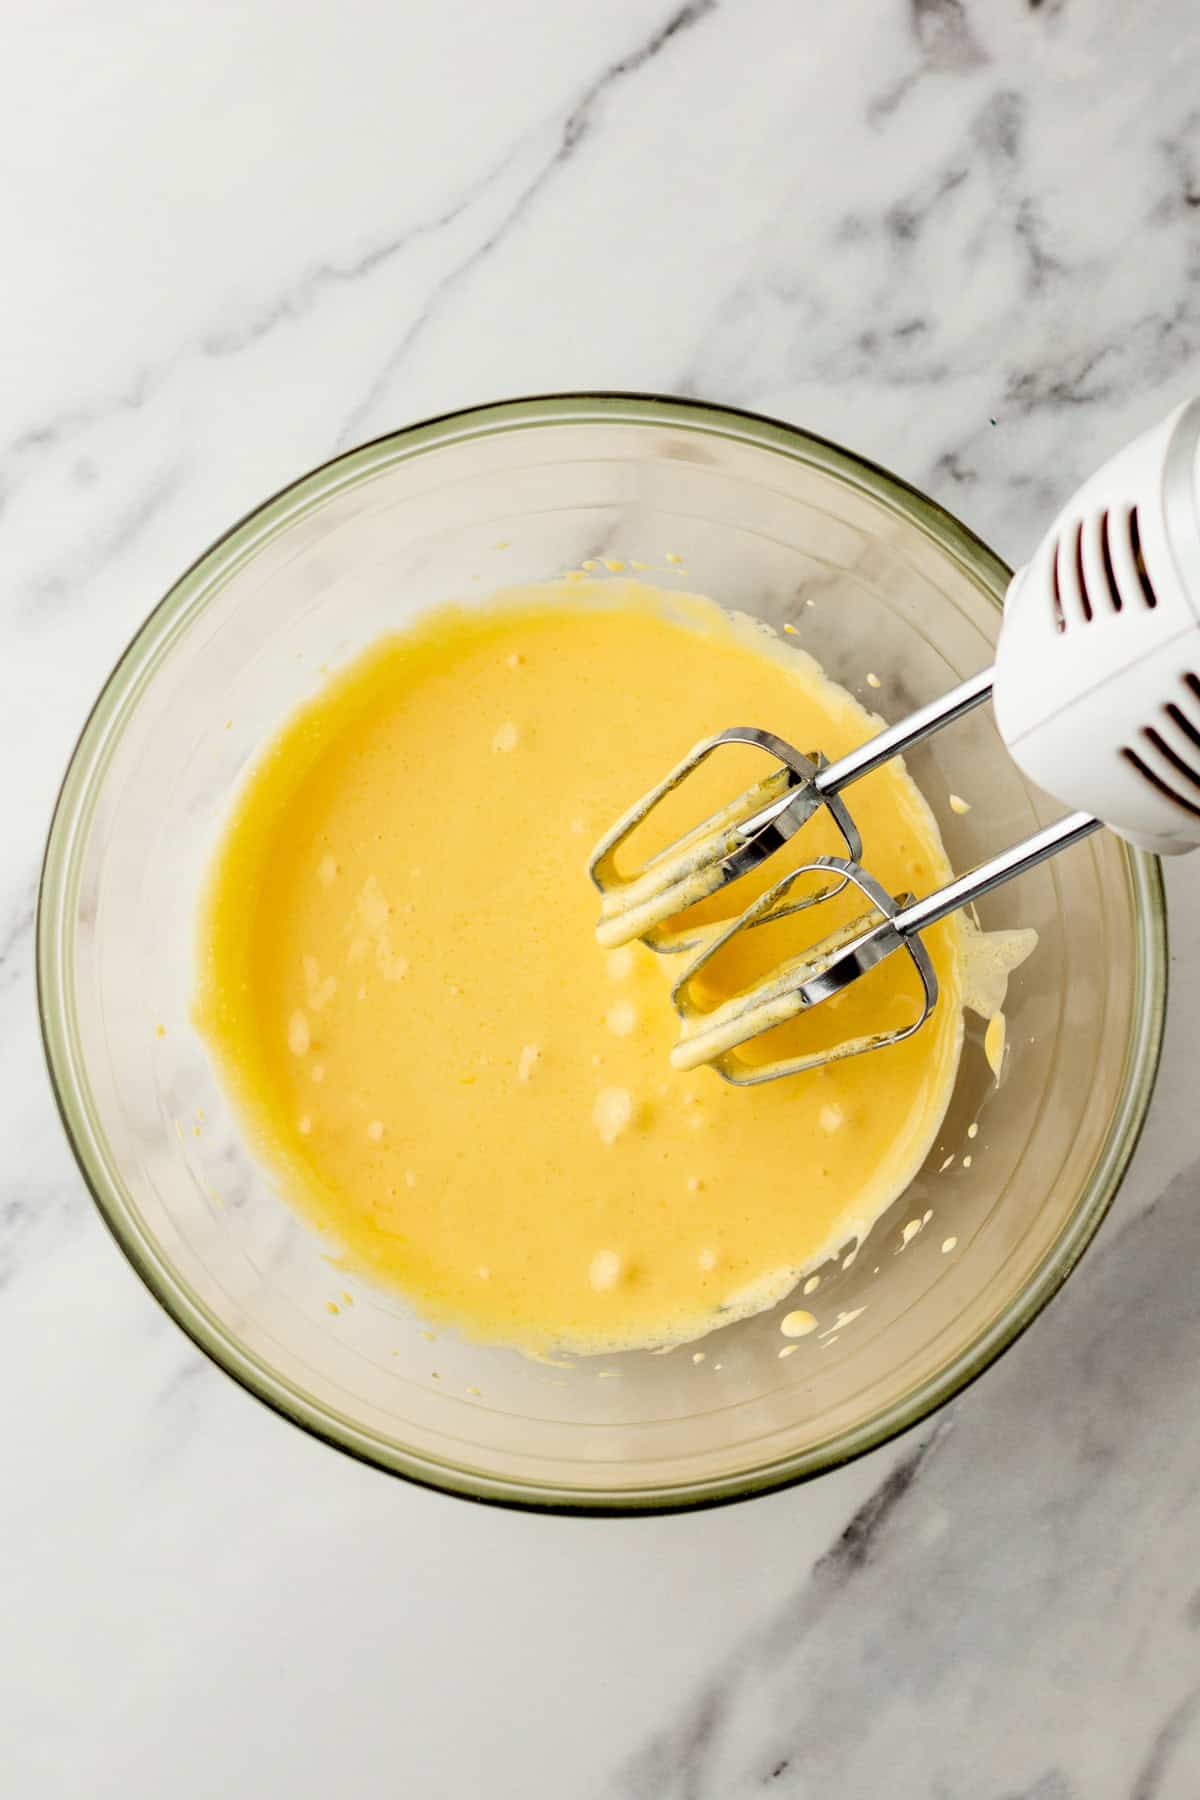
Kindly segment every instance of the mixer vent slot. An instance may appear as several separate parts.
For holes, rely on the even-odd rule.
[[[1061,549],[1061,540],[1055,540],[1051,562],[1051,575],[1052,597],[1056,631],[1061,634],[1066,631],[1066,622],[1063,605],[1059,573],[1059,560]]]
[[[1189,742],[1195,751],[1200,752],[1200,731],[1177,704],[1169,702],[1165,709],[1168,716],[1178,729]]]
[[[1123,598],[1114,567],[1112,543],[1110,535],[1111,527],[1111,516],[1109,510],[1105,509],[1100,518],[1100,542],[1104,575],[1112,610],[1119,612],[1123,609]]]
[[[1193,817],[1200,819],[1200,806],[1194,803],[1175,790],[1168,782],[1152,770],[1138,753],[1126,746],[1122,748],[1121,754],[1143,780],[1161,795]]]
[[[1074,544],[1075,575],[1080,603],[1085,621],[1090,623],[1094,615],[1092,603],[1088,588],[1084,566],[1083,549],[1083,521],[1076,525]]]
[[[1063,634],[1071,624],[1092,622],[1099,614],[1122,613],[1127,606],[1154,609],[1159,601],[1145,563],[1137,506],[1117,515],[1106,508],[1095,520],[1078,521],[1055,540],[1051,561],[1051,587],[1055,630]],[[1101,573],[1089,580],[1084,552],[1084,530],[1096,532]]]
[[[1130,547],[1143,601],[1147,608],[1154,609],[1157,605],[1157,597],[1146,567],[1143,555],[1138,510],[1136,506],[1131,509],[1129,517],[1129,533]]]
[[[1142,732],[1146,740],[1177,773],[1200,790],[1200,758],[1189,759],[1185,756],[1181,755],[1163,733],[1154,727],[1145,727]]]
[[[1200,679],[1193,672],[1184,672],[1182,682],[1187,691],[1186,707],[1175,700],[1165,702],[1162,709],[1162,723],[1143,727],[1140,734],[1143,743],[1137,751],[1126,745],[1121,753],[1139,775],[1162,795],[1193,816],[1200,817],[1200,805],[1192,795],[1192,789],[1200,798]]]
[[[1056,630],[1063,634],[1069,625],[1092,621],[1093,611],[1084,576],[1083,559],[1083,523],[1076,522],[1069,548],[1067,541],[1068,534],[1064,533],[1055,540],[1051,562],[1052,599]]]
[[[1085,574],[1083,544],[1084,522],[1079,520],[1055,541],[1051,563],[1052,596],[1056,631],[1063,633],[1072,625],[1092,622],[1094,609]]]

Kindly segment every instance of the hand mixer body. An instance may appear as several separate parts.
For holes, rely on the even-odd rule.
[[[1200,844],[1200,400],[1189,402],[1117,454],[1076,492],[1010,588],[994,671],[994,712],[1003,740],[1024,774],[1056,798],[1101,817],[1111,828],[1141,848],[1161,854],[1179,853]]]

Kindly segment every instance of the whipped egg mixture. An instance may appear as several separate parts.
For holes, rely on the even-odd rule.
[[[704,601],[614,580],[594,594],[568,583],[511,591],[478,610],[443,609],[367,651],[290,720],[251,774],[223,838],[202,909],[196,1018],[249,1133],[286,1194],[349,1265],[407,1295],[426,1316],[531,1351],[601,1351],[682,1341],[772,1303],[846,1241],[863,1236],[920,1167],[944,1114],[960,1054],[963,928],[953,918],[926,934],[943,995],[927,1026],[904,1043],[790,1080],[737,1090],[706,1069],[676,1072],[668,1059],[678,1024],[668,998],[673,963],[636,944],[605,951],[593,938],[599,901],[586,871],[591,845],[696,740],[729,723],[757,723],[833,759],[868,736],[877,722],[798,649]],[[902,764],[889,763],[852,791],[867,866],[892,890],[927,891],[950,873],[932,815]],[[788,1027],[813,1044],[899,1023],[914,1007],[913,972],[897,955],[835,1003]],[[829,820],[818,815],[802,831],[805,856],[843,850]],[[742,909],[755,892],[752,880],[705,904],[712,919]]]

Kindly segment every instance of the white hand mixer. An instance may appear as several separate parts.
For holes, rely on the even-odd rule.
[[[1120,452],[1077,491],[1009,587],[995,664],[832,764],[802,755],[772,733],[741,726],[701,741],[675,769],[621,818],[597,845],[589,868],[602,897],[597,939],[611,947],[639,937],[657,950],[699,950],[671,990],[683,1027],[671,1061],[685,1070],[707,1063],[734,1084],[753,1085],[896,1042],[920,1029],[938,1001],[937,977],[920,935],[924,929],[1105,825],[1143,850],[1172,855],[1200,845],[1200,399],[1190,401]],[[1043,789],[1077,810],[924,898],[894,898],[861,865],[861,841],[841,794],[855,781],[966,714],[991,696],[999,733],[1021,771]],[[908,952],[920,981],[919,1016],[895,1030],[857,1037],[818,1052],[759,1063],[737,1055],[738,1047],[833,996],[900,948]],[[779,768],[627,876],[617,871],[617,855],[634,829],[705,760],[730,744],[751,744],[773,756]],[[870,909],[731,998],[704,1009],[697,977],[737,932],[769,925],[843,892],[852,884]],[[848,855],[818,857],[791,870],[730,923],[702,931],[686,923],[689,909],[758,867],[823,807],[839,831]],[[797,899],[794,885],[806,874],[825,884]]]

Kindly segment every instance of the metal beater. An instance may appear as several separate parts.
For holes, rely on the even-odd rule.
[[[612,827],[593,852],[589,870],[602,898],[596,938],[609,947],[638,938],[660,951],[697,952],[671,990],[682,1028],[670,1060],[681,1070],[709,1064],[735,1085],[755,1085],[898,1042],[920,1029],[938,1002],[938,980],[920,932],[1103,826],[1145,849],[1172,855],[1200,845],[1200,400],[1193,400],[1120,452],[1076,492],[1008,591],[995,664],[831,764],[755,727],[738,727],[705,739]],[[1077,810],[925,897],[893,896],[861,866],[861,839],[841,794],[855,781],[959,719],[991,697],[1000,734],[1023,774]],[[916,1017],[902,1027],[847,1039],[827,1050],[759,1062],[738,1055],[739,1047],[836,995],[900,949],[911,958],[921,991]],[[710,757],[729,745],[750,745],[772,756],[778,768],[625,877],[617,858],[634,830]],[[767,927],[842,895],[851,886],[862,895],[866,910],[730,998],[704,1008],[701,977],[738,932]],[[692,908],[761,866],[823,807],[842,840],[847,855],[817,857],[792,869],[729,923],[699,926],[687,920]],[[814,892],[796,894],[804,876],[819,880]]]

